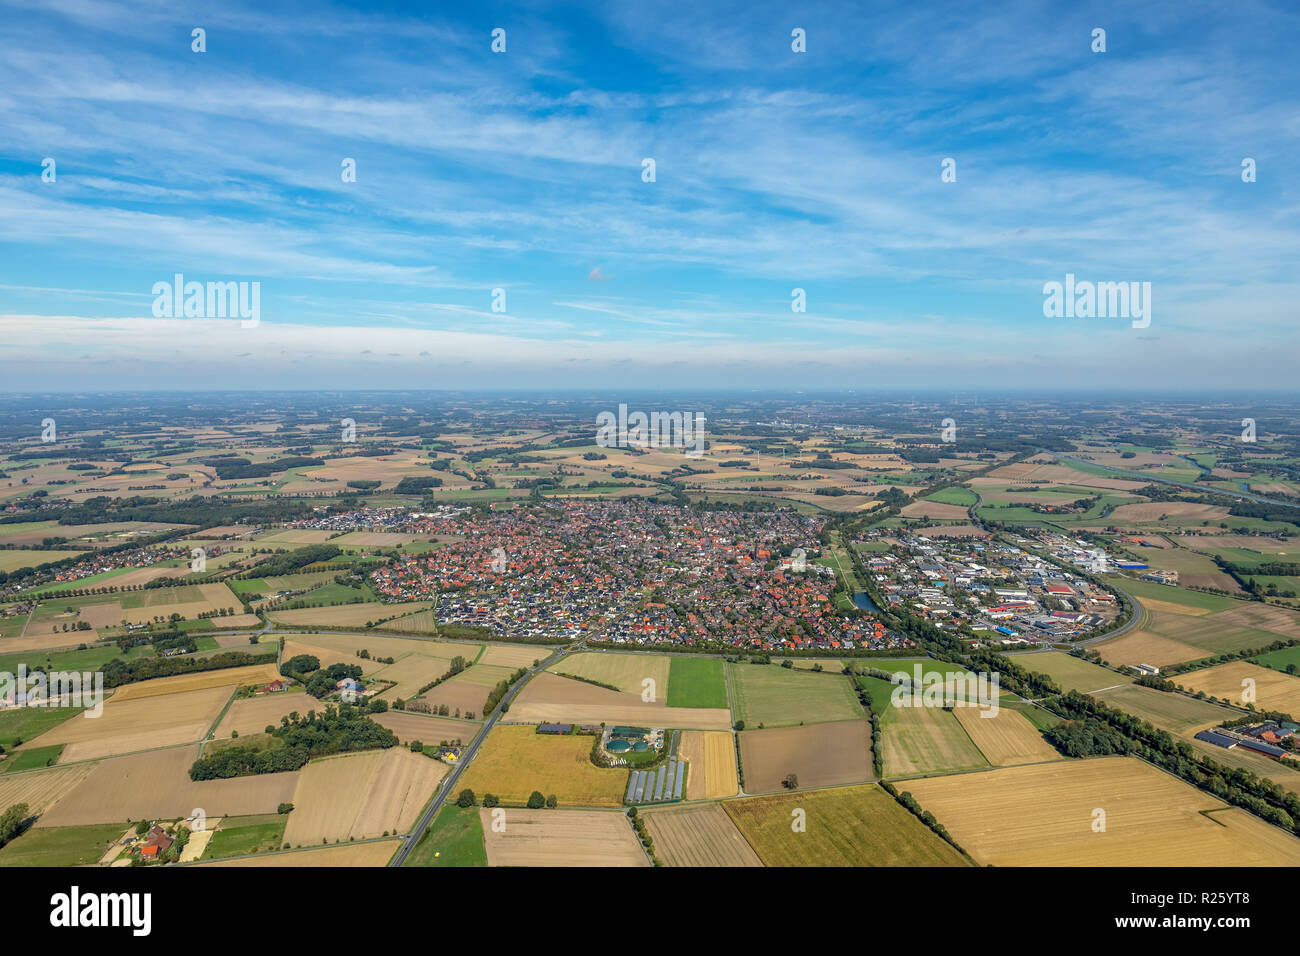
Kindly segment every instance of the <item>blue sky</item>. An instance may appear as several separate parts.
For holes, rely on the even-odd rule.
[[[1285,387],[1295,384],[1297,297],[1300,8],[1288,3],[1172,3],[846,4],[521,5],[275,4],[0,0],[0,388],[628,387]],[[1125,318],[1045,319],[1042,286],[1069,273],[1086,280],[1151,282],[1152,324],[1137,330]],[[261,282],[261,324],[154,317],[152,287],[180,272],[189,280]],[[506,289],[506,314],[491,312],[492,288]],[[1258,181],[1241,182],[1242,158],[1257,161]],[[206,53],[191,52],[192,28],[206,29]],[[806,290],[807,312],[790,311],[793,288]],[[791,51],[792,29],[806,30],[807,53]],[[341,181],[342,159],[356,159],[357,182]],[[956,160],[956,182],[940,182],[943,158]],[[1095,27],[1106,29],[1106,53],[1091,52]],[[506,30],[506,53],[489,49],[496,27]],[[56,160],[56,181],[41,181],[43,158]],[[645,157],[656,160],[656,182],[641,181]]]

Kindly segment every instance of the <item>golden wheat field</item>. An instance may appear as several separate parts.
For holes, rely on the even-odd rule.
[[[684,731],[679,748],[679,757],[689,763],[686,791],[686,798],[690,800],[735,796],[739,790],[734,739],[732,733],[717,731]]]
[[[285,830],[284,841],[296,847],[374,837],[408,830],[448,769],[447,765],[400,747],[315,759],[302,770],[291,801],[295,806]]]
[[[1239,706],[1252,702],[1260,709],[1277,710],[1294,715],[1300,714],[1300,678],[1244,661],[1236,661],[1175,676],[1174,681],[1192,691],[1203,691],[1210,696],[1227,700]],[[1255,696],[1253,702],[1245,697],[1248,691]]]
[[[93,772],[97,764],[89,762],[65,767],[58,766],[32,771],[0,775],[0,806],[8,807],[18,803],[26,803],[34,814],[43,814]]]
[[[1133,757],[1105,757],[1002,768],[989,771],[906,781],[898,790],[911,792],[922,808],[934,815],[960,845],[981,864],[1005,866],[1300,866],[1300,840],[1240,809],[1232,807]]]
[[[981,716],[986,710],[959,706],[953,711],[958,721],[992,766],[1007,766],[1062,759],[1060,754],[1048,743],[1030,721],[1017,711],[1001,707],[993,718]]]
[[[219,687],[223,688],[268,683],[280,677],[276,665],[268,663],[153,679],[137,682],[118,688],[113,694],[111,699],[114,703]]]
[[[500,813],[482,807],[480,814],[489,866],[553,867],[558,866],[646,866],[650,864],[629,822],[621,812],[589,810],[536,810],[496,808]]]

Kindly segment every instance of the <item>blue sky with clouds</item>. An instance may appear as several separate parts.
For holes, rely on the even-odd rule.
[[[1290,3],[1035,3],[715,4],[376,4],[340,5],[0,0],[0,388],[767,386],[1291,387],[1295,381],[1297,297],[1300,8]],[[154,318],[152,286],[180,271],[187,279],[261,282],[261,324],[248,330],[229,320]],[[1045,319],[1042,286],[1070,272],[1082,279],[1152,283],[1152,324],[1135,330],[1127,319]],[[1257,161],[1258,182],[1241,182],[1242,158]],[[192,28],[206,29],[206,53],[191,52]],[[807,291],[807,312],[790,311],[794,287]],[[807,53],[791,51],[792,29],[806,30]],[[357,182],[341,181],[342,159],[356,159]],[[956,182],[940,182],[943,158],[956,160]],[[1106,53],[1091,52],[1095,27],[1106,29]],[[496,27],[507,31],[504,55],[489,48]],[[496,287],[506,289],[506,313],[490,310]],[[656,160],[656,182],[641,181],[645,157]],[[41,180],[43,158],[56,160],[56,181]]]

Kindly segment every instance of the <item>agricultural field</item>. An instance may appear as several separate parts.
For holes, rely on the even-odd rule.
[[[774,727],[862,718],[866,716],[848,678],[841,674],[821,673],[786,668],[775,665],[733,664],[727,668],[731,691],[732,706],[736,720],[744,722],[746,728]]]
[[[1096,700],[1149,722],[1154,726],[1177,735],[1190,735],[1237,716],[1234,712],[1209,702],[1134,684],[1095,693]]]
[[[683,731],[678,751],[679,758],[689,763],[690,771],[687,777],[685,796],[689,800],[734,796],[738,791],[738,784],[735,743],[733,736],[730,732],[720,732]]]
[[[421,837],[417,846],[405,864],[412,867],[429,866],[437,867],[488,866],[482,825],[478,808],[474,807],[463,808],[449,802],[442,806],[434,821]]]
[[[295,712],[304,714],[309,710],[322,708],[321,702],[302,692],[284,691],[256,697],[250,697],[231,702],[216,729],[214,736],[219,739],[231,737],[235,733],[241,736],[261,734],[268,725],[279,727],[282,717]]]
[[[866,721],[842,721],[795,727],[744,731],[739,734],[740,757],[744,792],[759,793],[782,790],[786,775],[795,774],[800,789],[874,780],[870,751],[870,724]]]
[[[878,786],[857,786],[724,801],[721,805],[765,866],[965,866],[970,864],[958,851],[935,834]],[[792,831],[792,811],[798,808],[806,812],[806,832]]]
[[[671,658],[664,655],[630,654],[603,652],[586,652],[569,656],[547,668],[547,673],[580,678],[616,688],[621,692],[640,696],[647,687],[644,682],[651,680],[656,698],[669,698],[670,692]]]
[[[18,803],[26,803],[34,814],[43,814],[86,779],[95,769],[95,763],[88,763],[0,775],[0,807],[6,808]]]
[[[294,806],[284,833],[284,841],[295,847],[310,846],[328,842],[369,839],[408,830],[449,769],[447,765],[400,747],[313,759],[300,773],[291,802]]]
[[[943,824],[958,843],[982,866],[1294,866],[1300,864],[1300,840],[1133,757],[1105,757],[1002,768],[985,772],[909,781],[904,789]],[[1105,831],[1094,830],[1098,809],[1104,812]]]
[[[425,715],[414,712],[390,711],[370,716],[372,720],[397,734],[400,743],[404,745],[413,740],[417,740],[427,745],[438,745],[445,741],[451,744],[467,745],[482,727],[481,723]]]
[[[505,667],[513,670],[523,667],[530,667],[549,656],[553,651],[548,647],[497,644],[488,643],[477,662],[478,664]]]
[[[1061,759],[1060,755],[1023,714],[1001,706],[993,717],[986,717],[987,709],[959,707],[953,710],[954,716],[987,761],[995,767],[1008,766]]]
[[[223,818],[216,825],[200,857],[203,861],[282,850],[288,815],[276,813]]]
[[[1176,675],[1173,680],[1191,692],[1203,691],[1208,696],[1229,701],[1238,706],[1253,702],[1243,697],[1248,689],[1253,690],[1255,707],[1262,710],[1274,710],[1300,717],[1300,678],[1245,661],[1235,661],[1204,669]]]
[[[930,706],[888,707],[881,720],[883,774],[887,778],[970,769],[988,766],[988,762],[955,714],[957,710],[977,710],[973,708],[956,708],[952,711]]]
[[[179,675],[135,682],[118,688],[114,692],[111,700],[116,703],[139,700],[158,696],[173,695],[202,690],[269,683],[281,677],[275,664],[268,663]]]
[[[528,681],[512,703],[509,716],[511,720],[534,722],[608,723],[707,730],[728,730],[731,725],[731,713],[725,708],[703,708],[669,707],[662,695],[652,702],[644,701],[639,693],[622,693],[544,671]]]
[[[535,810],[509,809],[505,811],[505,827],[499,831],[492,828],[492,810],[482,809],[480,813],[488,866],[552,867],[563,866],[650,866],[649,861],[629,822],[622,813],[587,810]]]
[[[560,806],[621,807],[628,780],[628,770],[621,768],[598,768],[589,761],[594,738],[587,736],[565,736],[537,734],[535,726],[526,724],[497,724],[490,733],[458,782],[458,786],[473,790],[477,796],[492,792],[504,804],[524,805],[534,789],[545,795],[555,794]]]
[[[724,708],[728,707],[724,662],[719,659],[678,656],[672,658],[667,694],[668,707],[707,708]]]
[[[1100,666],[1062,652],[1045,652],[1012,656],[1015,662],[1032,671],[1049,676],[1065,691],[1075,690],[1084,693],[1090,693],[1119,684],[1132,683],[1134,678],[1116,673]],[[1100,648],[1104,658],[1105,650]]]
[[[102,857],[112,843],[120,837],[124,827],[119,823],[48,829],[32,828],[0,849],[0,867],[36,866],[47,867],[65,867],[93,865]]]
[[[288,852],[268,853],[247,859],[204,861],[195,865],[223,867],[232,866],[251,867],[382,867],[387,865],[401,842],[396,839],[390,839],[326,846]]]
[[[0,550],[0,572],[9,572],[22,568],[34,567],[44,564],[50,563],[86,554],[80,551],[44,550]]]
[[[760,867],[762,862],[719,803],[707,803],[644,811],[642,815],[654,843],[655,851],[666,866],[740,867]]]
[[[91,765],[94,769],[60,799],[37,821],[36,827],[74,826],[140,819],[181,819],[200,806],[211,817],[273,813],[281,802],[291,802],[299,773],[278,773],[199,782],[191,781],[187,771],[199,754],[197,746],[180,746],[107,759]],[[42,769],[38,774],[54,772]]]

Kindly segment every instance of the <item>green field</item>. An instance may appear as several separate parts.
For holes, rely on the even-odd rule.
[[[1032,671],[1048,675],[1065,691],[1076,690],[1083,693],[1088,693],[1118,684],[1132,683],[1133,678],[1116,673],[1100,666],[1065,653],[1053,652],[1014,655],[1010,658],[1016,663]]]
[[[203,853],[201,860],[209,860],[277,850],[282,848],[284,832],[288,821],[288,814],[262,814],[258,815],[227,817],[222,820]]]
[[[50,729],[81,712],[83,708],[75,707],[49,708],[45,707],[25,707],[0,711],[0,745],[10,750],[20,741],[31,740]]]
[[[57,760],[65,745],[61,744],[18,751],[7,756],[0,764],[0,773],[9,773],[42,768],[53,765]]]
[[[155,655],[154,647],[147,645],[136,645],[123,653],[116,644],[98,645],[81,650],[54,652],[36,650],[0,656],[0,671],[16,674],[20,664],[25,664],[30,672],[38,664],[43,670],[90,672],[99,670],[109,661],[115,659],[130,661]],[[69,632],[68,638],[74,641],[73,632]]]
[[[878,786],[856,786],[723,801],[722,806],[766,866],[962,866],[971,865],[956,849],[940,838]],[[794,809],[802,809],[806,814],[806,832],[793,832],[791,820]]]
[[[723,660],[677,656],[671,659],[667,701],[668,707],[711,708],[727,708],[727,695]]]
[[[1216,704],[1175,693],[1165,692],[1134,684],[1096,694],[1096,698],[1107,705],[1148,721],[1157,728],[1179,735],[1237,717],[1239,713]]]
[[[1151,582],[1124,578],[1108,575],[1104,579],[1112,582],[1138,599],[1147,598],[1216,612],[1240,606],[1242,602],[1220,595],[1192,591]]]
[[[448,802],[441,810],[410,855],[405,865],[446,867],[463,866],[487,866],[487,861],[483,833],[478,809],[474,807],[462,808]]]
[[[124,822],[78,827],[32,828],[0,849],[0,866],[77,866],[95,864],[113,842],[121,836],[126,828]]]
[[[1267,653],[1254,658],[1254,662],[1264,666],[1290,673],[1287,669],[1288,665],[1293,665],[1300,670],[1300,645]]]
[[[978,498],[975,492],[969,489],[961,487],[950,487],[926,496],[921,500],[967,507],[975,504]]]
[[[819,673],[774,665],[746,664],[730,664],[727,668],[731,689],[733,719],[744,721],[747,728],[774,727],[860,718],[866,716],[849,680],[842,674]]]

